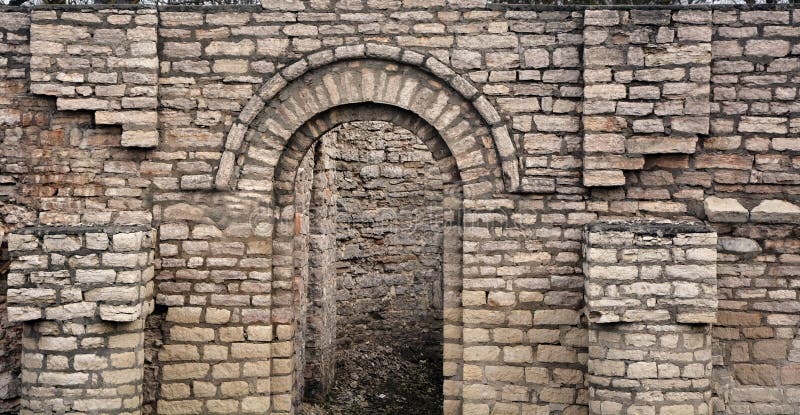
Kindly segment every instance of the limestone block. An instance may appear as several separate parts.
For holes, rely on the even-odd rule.
[[[743,223],[748,221],[749,213],[736,199],[730,198],[721,198],[714,196],[704,199],[704,206],[707,217],[712,221],[717,222],[724,222]]]
[[[797,224],[800,220],[800,207],[787,201],[770,199],[772,200],[765,200],[760,203],[750,212],[750,217],[753,222],[766,223],[790,223]]]

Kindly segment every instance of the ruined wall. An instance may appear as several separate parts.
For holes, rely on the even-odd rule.
[[[440,350],[442,309],[442,206],[443,192],[440,174],[427,147],[410,132],[387,123],[351,123],[329,132],[338,136],[335,156],[338,198],[337,233],[337,326],[339,347],[370,341],[398,347],[425,348],[426,344]]]
[[[768,413],[794,413],[800,398],[798,371],[798,312],[800,305],[795,278],[798,274],[797,259],[797,191],[800,180],[797,169],[800,165],[797,92],[800,69],[798,37],[799,10],[715,12],[712,73],[713,100],[712,105],[711,137],[703,143],[706,154],[694,160],[695,168],[704,169],[718,197],[735,199],[724,217],[712,218],[721,232],[718,273],[720,280],[720,318],[714,329],[716,343],[714,372],[729,413],[763,412]]]
[[[719,314],[712,331],[714,412],[792,414],[800,397],[797,373],[798,288],[797,283],[798,158],[797,135],[798,10],[779,6],[761,10],[730,8],[678,10],[555,10],[489,5],[484,1],[293,1],[264,2],[266,8],[133,10],[101,9],[12,10],[0,12],[0,187],[4,230],[34,225],[147,225],[160,229],[156,270],[156,301],[165,311],[160,337],[149,339],[154,367],[148,389],[156,413],[291,412],[295,338],[293,305],[301,288],[293,273],[294,252],[285,237],[294,227],[294,206],[282,200],[291,190],[299,157],[344,111],[318,129],[316,115],[346,105],[374,101],[417,114],[434,133],[424,140],[445,176],[460,180],[464,193],[444,199],[444,206],[461,211],[457,226],[445,229],[443,246],[445,412],[456,414],[588,413],[589,401],[586,383],[589,338],[584,309],[583,227],[601,218],[647,216],[676,219],[687,216],[707,221],[718,234]],[[157,20],[159,146],[153,150],[121,149],[124,127],[98,127],[94,107],[59,112],[53,99],[30,94],[30,60],[53,56],[34,37],[62,13],[74,13],[59,25],[117,30],[109,16],[132,16],[123,27],[134,30],[137,16]],[[613,186],[583,186],[583,170],[615,170]],[[359,120],[391,121],[391,116],[358,112]],[[63,67],[57,64],[35,68],[57,78]],[[61,80],[73,87],[98,87],[93,82]],[[675,142],[666,138],[676,130],[687,134]],[[517,161],[518,187],[513,185],[513,161]],[[113,48],[97,58],[98,68]],[[681,58],[694,57],[689,70]],[[661,126],[665,132],[638,129]]]

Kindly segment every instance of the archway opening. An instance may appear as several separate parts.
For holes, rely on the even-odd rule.
[[[404,413],[441,413],[443,398],[443,254],[444,248],[446,180],[427,145],[414,133],[393,123],[384,121],[358,121],[341,124],[323,135],[303,157],[295,181],[295,206],[296,216],[295,245],[299,274],[306,287],[296,323],[303,336],[297,336],[298,372],[302,373],[302,413],[315,414]]]

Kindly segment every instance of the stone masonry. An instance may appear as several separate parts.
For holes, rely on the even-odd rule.
[[[140,413],[144,363],[143,330],[144,319],[153,308],[153,235],[150,229],[135,228],[50,228],[19,231],[9,236],[9,250],[15,259],[8,275],[8,319],[13,322],[26,322],[22,340],[22,413],[94,412],[127,414]]]
[[[324,377],[322,366],[306,378],[306,362],[329,362],[337,327],[332,315],[358,308],[335,307],[330,288],[354,276],[333,272],[332,200],[323,196],[339,172],[318,143],[328,132],[352,122],[384,122],[409,131],[424,144],[390,151],[398,159],[426,150],[442,184],[442,239],[431,238],[423,248],[442,261],[432,298],[441,297],[442,402],[446,415],[705,414],[800,414],[800,105],[800,10],[793,6],[583,7],[514,5],[483,0],[265,0],[262,6],[192,7],[60,6],[0,9],[0,246],[8,246],[12,259],[8,270],[0,263],[5,311],[0,326],[14,326],[0,337],[0,410],[14,413],[295,414],[305,387]],[[374,204],[380,196],[366,188],[364,199]]]
[[[590,225],[585,236],[586,309],[589,320],[589,359],[588,364],[589,414],[710,414],[712,359],[711,324],[716,321],[717,301],[716,258],[717,235],[701,222],[635,222],[601,222]]]

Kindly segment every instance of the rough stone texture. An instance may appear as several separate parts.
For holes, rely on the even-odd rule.
[[[591,323],[613,323],[618,322],[655,324],[668,322],[690,324],[715,322],[717,306],[717,282],[716,273],[717,251],[717,234],[701,223],[639,222],[621,222],[597,223],[590,225],[585,236],[584,269],[586,276],[586,309]]]
[[[307,318],[297,305],[303,291],[293,244],[295,173],[303,156],[325,132],[343,121],[417,121],[408,129],[424,139],[443,175],[458,184],[444,202],[456,224],[444,230],[443,254],[445,414],[587,414],[589,399],[586,383],[589,338],[583,309],[582,238],[584,225],[599,219],[647,217],[708,219],[718,234],[718,321],[713,327],[713,412],[733,414],[784,414],[796,412],[798,397],[798,245],[794,208],[777,201],[800,205],[797,103],[798,11],[785,6],[712,8],[705,10],[560,10],[487,5],[485,0],[266,1],[263,8],[129,10],[68,8],[0,10],[0,210],[4,232],[27,226],[77,226],[142,225],[159,229],[155,292],[159,311],[148,319],[144,413],[291,413],[297,398],[297,324]],[[125,28],[124,52],[134,51],[127,30],[157,26],[159,146],[150,152],[122,147],[122,129],[96,122],[127,121],[130,115],[114,111],[96,118],[103,101],[145,105],[153,84],[142,84],[141,96],[97,97],[98,78],[83,78],[85,71],[66,72],[52,83],[88,93],[59,111],[51,97],[28,92],[34,72],[51,74],[35,63],[46,50],[38,47],[31,63],[30,18],[66,27],[61,33],[82,37],[79,27],[110,36]],[[710,131],[702,132],[702,114],[676,114],[700,109],[688,96],[711,88]],[[710,197],[736,200],[735,223],[719,221]],[[648,70],[648,62],[656,72],[679,80],[633,79],[635,72]],[[674,59],[699,59],[711,41],[710,62],[683,64]],[[582,186],[581,171],[593,171],[582,179],[616,186]],[[46,302],[50,292],[40,292],[25,301]],[[62,64],[81,63],[65,51]],[[666,127],[686,132],[666,136]],[[611,65],[625,49],[621,66]],[[650,367],[637,365],[637,377]]]
[[[19,409],[19,387],[21,339],[21,327],[8,321],[6,296],[7,286],[7,276],[10,260],[5,243],[0,243],[0,413],[17,413]],[[0,241],[4,240],[3,236],[0,236]]]
[[[139,227],[125,228],[28,228],[17,231],[8,236],[8,249],[14,259],[8,274],[7,310],[9,320],[13,322],[25,322],[38,320],[65,321],[80,319],[120,322],[138,321],[153,309],[154,276],[153,263],[154,234],[151,230]]]
[[[153,234],[149,229],[140,227],[116,228],[31,228],[19,230],[8,236],[8,248],[13,259],[8,276],[7,312],[9,321],[23,322],[21,389],[21,414],[72,412],[123,414],[141,411],[144,355],[144,319],[153,308]]]
[[[305,358],[304,379],[298,387],[309,401],[321,401],[332,387],[337,356],[365,342],[400,350],[418,350],[424,355],[441,356],[442,286],[442,190],[441,176],[426,145],[407,130],[385,122],[357,122],[340,126],[323,135],[318,144],[303,158],[297,180],[296,211],[303,212],[300,227],[303,236],[296,239],[308,261],[308,290],[305,309],[304,335],[296,341],[296,353]]]
[[[655,154],[694,154],[699,135],[707,135],[709,128],[709,111],[711,48],[711,11],[705,10],[664,10],[587,10],[584,17],[583,72],[584,90],[583,143],[584,155],[583,185],[588,186],[622,186],[626,181],[623,171],[643,169],[645,156]]]
[[[121,125],[123,130],[120,145],[127,147],[157,147],[159,139],[157,125],[158,83],[157,30],[158,18],[154,10],[145,9],[131,10],[39,10],[31,13],[31,34],[30,91],[34,94],[55,96],[57,110],[86,110],[95,112],[95,123],[99,125]]]
[[[701,223],[658,221],[596,222],[588,226],[585,240],[586,310],[590,322],[588,374],[590,414],[648,413],[710,414],[711,386],[712,352],[711,323],[716,322],[717,300],[717,234]]]
[[[334,157],[339,209],[336,219],[336,239],[338,253],[336,266],[338,291],[337,324],[341,333],[336,337],[339,343],[368,341],[390,343],[418,348],[439,347],[441,333],[442,291],[442,219],[443,187],[440,173],[426,145],[409,131],[387,123],[351,123],[328,133],[337,136]]]

